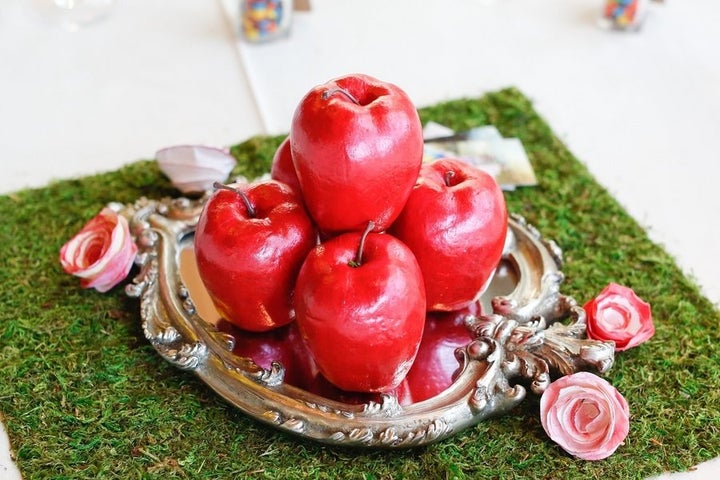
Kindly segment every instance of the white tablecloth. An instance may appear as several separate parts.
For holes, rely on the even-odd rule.
[[[289,37],[259,46],[245,43],[236,37],[237,2],[229,0],[204,1],[118,0],[107,19],[72,33],[62,28],[48,15],[48,0],[4,0],[0,7],[0,194],[69,177],[113,169],[140,158],[151,158],[160,147],[185,143],[228,145],[255,134],[286,132],[296,103],[314,85],[349,72],[364,72],[401,85],[420,106],[514,85],[530,96],[539,112],[597,178],[702,287],[712,301],[720,304],[720,220],[719,166],[716,143],[720,133],[720,32],[720,4],[712,0],[672,1],[653,6],[640,33],[609,32],[596,26],[603,0],[481,0],[385,1],[313,0],[311,12],[296,12]],[[717,460],[677,478],[710,478],[720,472]],[[7,445],[0,447],[0,478],[12,474]]]

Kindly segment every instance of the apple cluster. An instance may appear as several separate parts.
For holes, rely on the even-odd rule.
[[[384,392],[394,390],[405,380],[416,359],[429,355],[420,346],[433,341],[427,330],[442,331],[435,323],[443,315],[474,308],[500,260],[507,230],[507,212],[502,191],[491,176],[457,159],[442,159],[423,165],[422,125],[409,95],[396,86],[359,73],[338,78],[313,88],[300,102],[293,117],[290,134],[279,147],[272,162],[271,180],[249,184],[218,185],[203,209],[195,232],[195,251],[199,273],[220,315],[237,327],[248,332],[265,332],[293,324],[323,378],[334,388],[352,392]]]

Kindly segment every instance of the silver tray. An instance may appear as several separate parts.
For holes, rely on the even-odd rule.
[[[562,253],[555,243],[543,239],[537,230],[516,215],[511,215],[509,233],[502,262],[482,300],[486,314],[465,318],[473,339],[455,352],[461,370],[449,388],[432,398],[402,406],[395,396],[387,394],[363,404],[348,404],[317,395],[284,382],[284,367],[275,361],[268,369],[257,366],[253,360],[233,353],[234,337],[217,328],[215,315],[198,307],[197,300],[203,293],[202,283],[187,270],[191,257],[194,230],[206,197],[196,200],[184,198],[156,200],[141,199],[130,205],[113,205],[128,219],[139,249],[136,261],[141,271],[125,289],[128,296],[140,298],[140,311],[144,333],[161,357],[180,369],[191,371],[220,396],[249,416],[284,431],[327,444],[366,447],[392,448],[418,446],[444,439],[485,419],[508,411],[524,399],[528,390],[541,395],[553,377],[581,370],[608,371],[614,360],[613,344],[586,339],[585,311],[573,298],[560,293]]]

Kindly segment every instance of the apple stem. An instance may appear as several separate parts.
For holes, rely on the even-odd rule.
[[[446,186],[450,187],[451,185],[451,179],[455,176],[455,172],[451,170],[450,170],[446,172],[444,176],[444,179]]]
[[[365,241],[368,235],[375,227],[374,221],[369,221],[366,228],[361,236],[355,258],[348,263],[348,265],[354,268],[361,266],[363,262],[362,259]]]
[[[336,93],[340,93],[344,95],[355,104],[360,105],[360,101],[356,98],[346,90],[341,88],[332,88],[334,89],[327,90],[323,92],[322,97],[323,100],[327,100],[330,97]]]
[[[220,189],[230,191],[238,194],[241,198],[246,208],[248,215],[253,218],[256,217],[256,211],[246,194],[242,191],[236,188],[231,187],[223,184],[219,182],[214,182],[212,187],[216,190]]]

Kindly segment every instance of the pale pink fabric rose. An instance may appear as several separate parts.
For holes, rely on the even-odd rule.
[[[579,372],[561,378],[550,384],[542,396],[540,402],[540,413],[542,425],[549,437],[569,453],[584,460],[601,460],[611,455],[625,439],[629,431],[629,409],[627,401],[615,388],[602,378],[587,372]]]
[[[133,263],[137,251],[137,247],[130,234],[127,220],[111,209],[107,207],[85,225],[82,230],[62,247],[60,253],[60,260],[63,268],[66,272],[81,278],[81,288],[94,288],[100,292],[106,292],[123,280],[127,275]]]
[[[610,340],[615,341],[615,351],[622,351],[643,343],[654,335],[655,329],[652,318],[650,305],[638,297],[632,289],[615,283],[610,283],[597,297],[585,304],[584,308],[587,314],[587,334],[589,338],[603,341]]]

